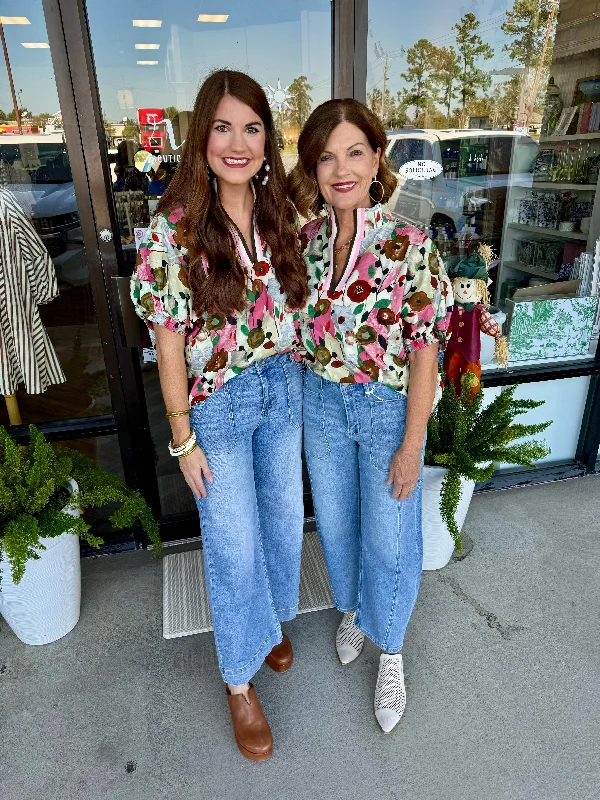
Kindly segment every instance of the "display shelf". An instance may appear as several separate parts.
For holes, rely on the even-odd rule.
[[[549,236],[566,240],[587,241],[589,235],[575,231],[571,232],[554,229],[515,223],[508,223],[508,227],[514,230],[519,230],[528,232],[539,235]]]
[[[540,181],[533,181],[532,188],[569,191],[578,191],[595,192],[597,188],[597,184],[580,184],[560,183],[556,183]]]
[[[528,274],[542,278],[546,278],[551,281],[556,281],[558,277],[558,273],[553,273],[536,268],[533,266],[525,265],[519,262],[513,261],[503,261],[502,263],[504,267],[516,270]]]
[[[590,140],[600,138],[600,131],[594,131],[596,132],[576,134],[540,137],[539,144],[546,143],[569,141]]]

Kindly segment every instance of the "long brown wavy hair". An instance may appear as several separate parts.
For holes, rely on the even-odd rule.
[[[259,116],[265,127],[265,162],[270,168],[266,185],[260,180],[256,181],[255,219],[260,236],[270,246],[275,273],[291,308],[302,308],[308,294],[306,267],[301,257],[292,207],[287,198],[285,173],[277,144],[272,114],[265,93],[257,82],[243,72],[220,70],[210,74],[198,92],[180,162],[173,178],[158,204],[157,212],[166,212],[179,208],[185,210],[182,222],[183,243],[188,251],[188,281],[196,314],[216,310],[226,314],[243,311],[247,302],[246,277],[237,257],[234,241],[230,232],[230,222],[211,179],[206,155],[208,142],[218,104],[226,94],[246,104]],[[201,260],[204,255],[209,269],[205,275]],[[262,179],[266,173],[263,166],[258,174]]]
[[[298,143],[299,161],[288,176],[288,190],[291,198],[299,213],[305,217],[319,214],[325,203],[319,189],[316,177],[316,165],[333,130],[342,122],[351,122],[365,134],[373,152],[381,148],[381,154],[377,176],[383,187],[383,194],[379,186],[375,190],[377,200],[385,203],[391,196],[397,184],[397,179],[390,169],[385,153],[387,141],[385,131],[377,116],[361,103],[353,99],[335,99],[323,103],[312,112],[301,133]]]

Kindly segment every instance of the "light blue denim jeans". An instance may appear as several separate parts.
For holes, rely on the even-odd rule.
[[[422,473],[411,497],[403,502],[392,499],[392,488],[386,482],[392,457],[403,441],[406,421],[407,396],[380,383],[358,384],[341,384],[323,379],[307,368],[304,380],[304,446],[310,478],[317,525],[326,560],[336,606],[341,611],[356,611],[356,626],[385,652],[398,652],[402,648],[405,631],[417,597],[422,568],[422,529],[421,525]]]
[[[257,362],[229,381],[203,402],[192,407],[190,418],[200,446],[205,452],[214,482],[206,482],[208,497],[197,500],[200,516],[206,578],[219,666],[224,680],[233,685],[245,684],[257,672],[265,657],[282,639],[281,622],[294,618],[297,612],[304,513],[301,465],[302,411],[302,368],[287,354],[280,354]]]

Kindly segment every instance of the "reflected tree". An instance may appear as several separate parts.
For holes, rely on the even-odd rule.
[[[406,56],[408,70],[400,75],[407,83],[409,87],[405,90],[404,99],[407,105],[415,107],[415,125],[423,124],[426,111],[433,107],[435,99],[434,80],[433,74],[434,70],[434,55],[437,48],[428,40],[423,38],[418,40],[414,46],[408,49]]]
[[[312,98],[310,94],[313,87],[309,84],[306,76],[298,76],[290,85],[288,89],[288,100],[289,108],[285,116],[287,124],[291,127],[301,130],[310,114],[312,103]]]
[[[515,0],[511,10],[506,11],[506,19],[500,28],[511,39],[503,48],[515,63],[520,65],[525,69],[519,80],[520,86],[517,117],[520,122],[526,122],[525,118],[528,114],[528,105],[530,110],[543,99],[538,97],[541,88],[545,87],[547,82],[547,72],[552,60],[554,23],[557,0]]]
[[[467,117],[467,103],[476,97],[478,90],[486,91],[491,86],[491,78],[488,73],[479,68],[478,63],[492,58],[494,54],[492,47],[483,41],[478,32],[481,23],[473,13],[467,13],[452,27],[456,32],[456,40],[460,61],[459,94],[461,101],[462,113],[461,126],[466,125]]]
[[[451,103],[457,98],[458,84],[461,74],[461,60],[455,49],[451,47],[435,47],[432,56],[433,71],[432,78],[436,91],[435,100],[444,107],[446,114],[446,122],[450,123]]]

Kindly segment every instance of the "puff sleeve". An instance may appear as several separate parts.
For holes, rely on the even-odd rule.
[[[134,273],[131,279],[131,296],[136,312],[150,327],[157,324],[185,336],[194,328],[193,321],[192,299],[187,278],[187,269],[184,251],[177,241],[177,224],[182,217],[176,213],[158,215],[153,220],[139,249]]]
[[[453,301],[452,288],[441,259],[431,239],[427,238],[420,246],[413,246],[406,260],[406,267],[403,296],[401,311],[404,346],[407,352],[414,352],[438,341],[441,352],[445,349]]]

